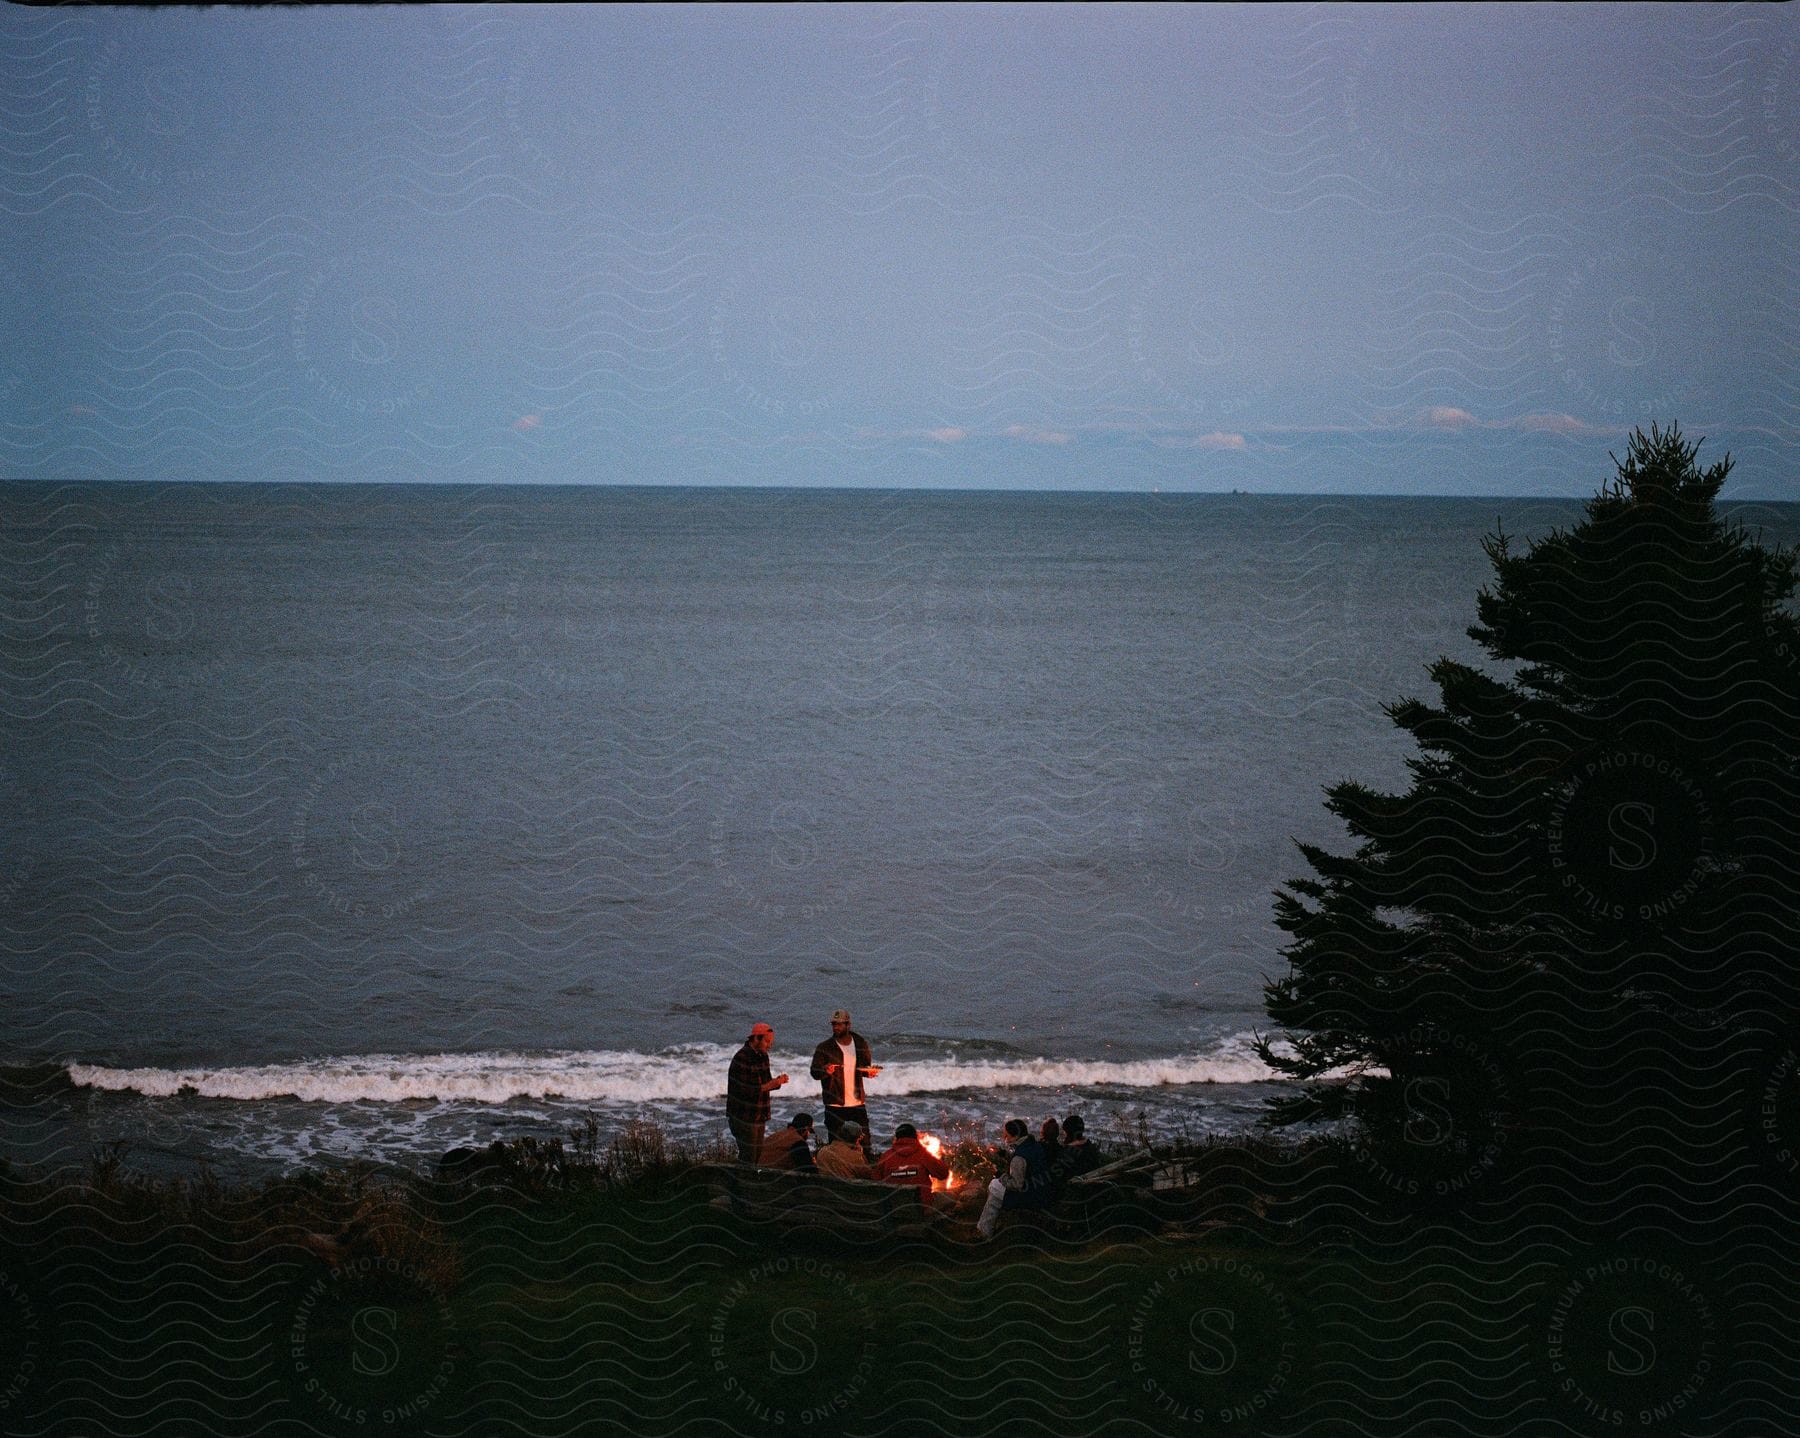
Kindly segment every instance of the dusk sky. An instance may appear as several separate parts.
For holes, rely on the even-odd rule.
[[[0,256],[0,474],[10,478],[662,483],[1587,495],[1633,423],[1672,419],[1739,463],[1728,498],[1799,498],[1800,20],[1792,6],[1457,7],[476,7],[182,11],[8,9],[0,13],[0,153],[8,242]]]

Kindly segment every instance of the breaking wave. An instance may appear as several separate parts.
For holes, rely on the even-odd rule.
[[[424,1100],[499,1103],[517,1099],[556,1098],[602,1103],[704,1100],[722,1097],[732,1047],[699,1043],[654,1053],[599,1051],[526,1054],[507,1052],[416,1055],[353,1055],[250,1066],[197,1066],[189,1068],[117,1068],[83,1062],[68,1065],[69,1080],[77,1086],[155,1096],[193,1095],[233,1100],[295,1099],[333,1103]],[[1111,1086],[1138,1088],[1215,1083],[1267,1082],[1277,1077],[1253,1054],[1249,1035],[1237,1035],[1199,1053],[1137,1058],[961,1057],[953,1041],[941,1041],[946,1051],[890,1061],[869,1088],[883,1097],[1008,1088],[1054,1089]],[[786,1095],[816,1095],[804,1056],[774,1055],[773,1069],[793,1076]]]

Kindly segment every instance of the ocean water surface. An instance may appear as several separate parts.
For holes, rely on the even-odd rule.
[[[1092,1122],[1196,1133],[1244,1127],[1272,1090],[1251,1051],[1263,978],[1281,970],[1270,892],[1303,869],[1293,839],[1342,844],[1320,787],[1347,776],[1399,788],[1407,750],[1379,706],[1429,689],[1423,667],[1441,653],[1478,657],[1465,632],[1488,569],[1479,541],[1498,524],[1527,537],[1578,518],[1575,501],[509,487],[12,484],[0,487],[0,982],[6,1008],[0,1143],[15,1158],[68,1162],[117,1137],[145,1160],[257,1169],[319,1156],[413,1163],[456,1143],[649,1116],[697,1138],[722,1132],[723,1068],[753,1020],[777,1028],[778,1115],[818,1104],[805,1064],[834,1007],[848,1007],[887,1071],[870,1085],[875,1123],[980,1124],[1082,1110]],[[1788,506],[1740,506],[1736,517],[1785,543],[1800,530]]]

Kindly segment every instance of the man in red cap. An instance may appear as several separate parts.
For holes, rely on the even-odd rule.
[[[728,1076],[727,1109],[728,1124],[738,1146],[740,1162],[755,1164],[758,1160],[765,1127],[770,1113],[770,1094],[790,1080],[786,1073],[771,1078],[769,1055],[775,1032],[768,1024],[759,1022],[753,1025],[745,1043],[731,1061]]]
[[[821,1082],[827,1134],[834,1140],[845,1123],[854,1122],[861,1126],[860,1140],[865,1152],[869,1151],[867,1133],[869,1122],[862,1080],[877,1076],[881,1070],[871,1062],[871,1052],[867,1041],[852,1030],[849,1012],[841,1009],[834,1012],[831,1023],[831,1035],[817,1046],[810,1067],[811,1076]]]

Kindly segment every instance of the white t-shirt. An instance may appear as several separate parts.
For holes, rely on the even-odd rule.
[[[838,1041],[841,1054],[840,1075],[843,1083],[841,1106],[847,1107],[855,1106],[855,1085],[856,1051],[854,1042]]]

